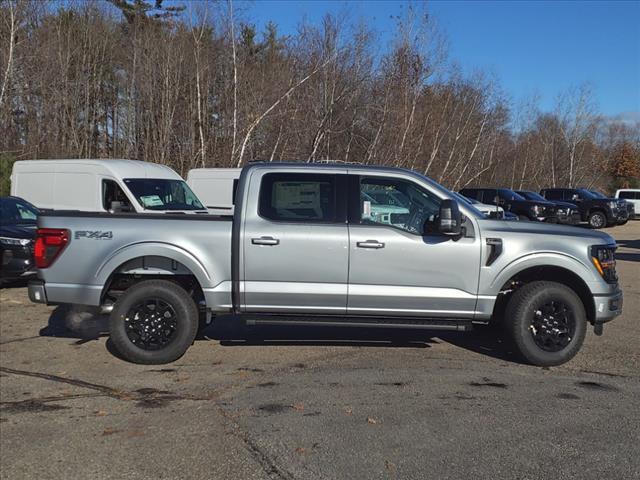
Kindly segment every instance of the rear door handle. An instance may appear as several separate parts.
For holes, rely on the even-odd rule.
[[[385,244],[376,240],[366,240],[368,241],[357,242],[357,247],[360,248],[379,249],[384,248]]]
[[[256,238],[252,238],[252,244],[257,245],[261,245],[274,246],[279,244],[279,239],[275,239],[277,238],[263,236],[263,237]]]

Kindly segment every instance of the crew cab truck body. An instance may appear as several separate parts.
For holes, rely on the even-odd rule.
[[[239,180],[233,217],[161,215],[137,216],[55,212],[40,216],[35,258],[39,267],[39,281],[29,284],[29,297],[36,302],[94,305],[111,311],[110,335],[116,348],[126,359],[141,363],[165,363],[181,357],[195,337],[199,319],[197,305],[203,306],[205,322],[220,314],[237,313],[249,324],[321,325],[465,330],[503,316],[518,350],[530,363],[553,366],[571,359],[582,345],[588,321],[601,333],[603,323],[621,313],[622,293],[618,286],[613,257],[616,242],[607,234],[573,227],[488,219],[469,204],[457,204],[452,193],[421,174],[401,169],[344,165],[286,164],[252,164],[244,168]],[[409,202],[401,208],[381,209],[381,205],[393,206],[400,195]],[[378,211],[367,198],[377,198]]]
[[[540,194],[549,201],[566,201],[576,204],[578,208],[583,222],[587,222],[591,228],[597,229],[615,225],[627,219],[628,215],[625,205],[623,209],[621,202],[615,199],[599,198],[587,189],[579,188],[549,188],[540,190]]]

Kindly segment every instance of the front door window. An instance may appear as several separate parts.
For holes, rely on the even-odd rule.
[[[369,224],[385,225],[414,234],[423,235],[425,222],[434,222],[436,216],[439,212],[440,199],[411,182],[392,178],[372,177],[361,178],[360,187],[360,223],[364,225]]]

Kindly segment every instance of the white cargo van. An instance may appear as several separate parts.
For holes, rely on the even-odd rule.
[[[187,177],[187,183],[195,193],[203,202],[206,208],[213,214],[232,214],[236,189],[241,170],[240,168],[198,168],[189,171]]]
[[[11,195],[22,197],[41,209],[68,210],[99,212],[123,212],[156,213],[171,212],[206,213],[206,209],[181,177],[169,167],[142,161],[107,159],[68,159],[63,160],[27,160],[14,163],[11,178]]]

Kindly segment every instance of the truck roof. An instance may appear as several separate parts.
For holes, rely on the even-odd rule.
[[[87,167],[103,174],[109,174],[117,178],[151,178],[174,179],[182,179],[177,173],[168,166],[149,162],[134,160],[120,159],[41,159],[39,160],[23,160],[15,162],[13,168],[13,173],[40,172],[54,172],[69,171],[82,166]]]
[[[308,162],[304,161],[296,162],[282,162],[252,161],[243,168],[247,170],[256,168],[279,169],[285,168],[289,169],[312,170],[339,170],[348,171],[354,174],[364,174],[368,172],[387,173],[391,174],[401,172],[427,182],[435,189],[443,193],[446,197],[450,197],[451,192],[441,185],[425,175],[421,173],[407,168],[400,167],[369,165],[357,163],[337,162]]]

